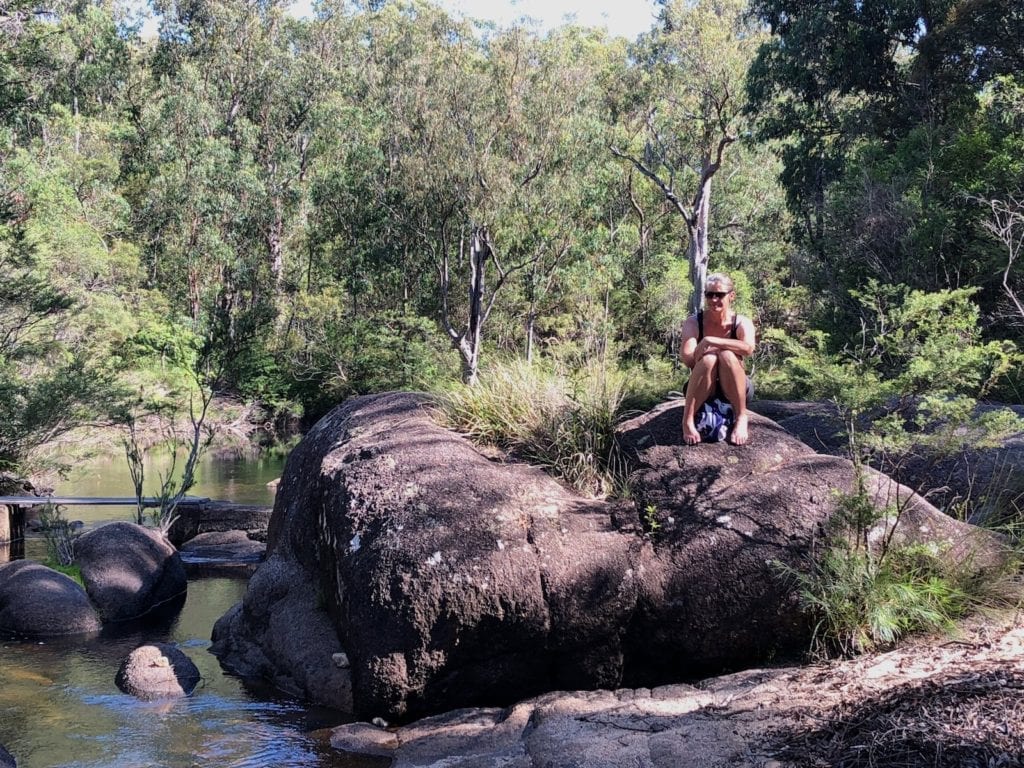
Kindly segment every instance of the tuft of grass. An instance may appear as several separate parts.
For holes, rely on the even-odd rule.
[[[959,620],[970,614],[987,610],[1012,607],[1020,602],[1020,585],[1014,577],[1018,561],[1010,562],[1004,570],[985,572],[972,568],[969,563],[956,564],[947,555],[946,548],[933,544],[891,544],[883,553],[834,541],[806,571],[779,564],[779,569],[796,584],[802,610],[815,622],[811,652],[822,656],[855,654],[892,646],[905,636],[916,633],[953,633]]]
[[[47,555],[48,561],[63,566],[71,566],[75,558],[75,541],[78,536],[78,532],[74,530],[71,524],[64,516],[61,507],[49,504],[45,504],[41,513],[40,520],[47,549]]]
[[[978,568],[971,557],[959,560],[949,556],[949,545],[934,542],[900,543],[892,537],[906,504],[876,507],[868,493],[861,473],[853,492],[838,495],[836,511],[828,527],[825,547],[804,571],[779,563],[778,569],[795,583],[802,609],[816,625],[811,651],[826,656],[836,652],[848,655],[890,646],[909,633],[953,632],[959,619],[982,610],[1019,605],[1022,591],[1016,577],[1021,561],[1020,552],[1011,547],[1002,559],[1002,567]],[[890,533],[877,536],[878,524],[883,522]]]
[[[500,447],[520,459],[540,465],[581,492],[596,495],[607,495],[623,488],[625,468],[614,434],[628,390],[626,375],[595,364],[573,374],[563,374],[519,361],[496,366],[482,373],[476,387],[462,386],[442,394],[439,400],[447,424],[477,442]]]
[[[84,588],[85,586],[80,567],[76,565],[64,565],[48,560],[43,564],[48,567],[69,577]]]
[[[892,551],[893,558],[875,559],[861,550],[836,549],[830,549],[809,573],[793,573],[799,586],[803,608],[817,620],[815,631],[815,650],[822,652],[858,653],[893,644],[905,634],[918,631],[950,631],[970,602],[967,594],[942,572],[938,559],[925,554],[922,550]]]

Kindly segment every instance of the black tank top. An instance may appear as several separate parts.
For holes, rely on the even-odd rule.
[[[698,329],[698,335],[697,340],[698,342],[702,340],[704,335],[703,324],[703,311],[698,311],[697,315]],[[736,336],[738,320],[738,313],[734,313],[734,317],[730,333],[730,337],[734,339],[737,338]]]

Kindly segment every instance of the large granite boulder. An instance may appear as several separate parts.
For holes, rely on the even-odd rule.
[[[124,692],[144,700],[185,697],[192,693],[201,678],[198,668],[184,652],[171,644],[158,643],[138,647],[123,661],[115,678],[116,686]]]
[[[949,455],[935,456],[933,452],[911,449],[907,455],[875,460],[875,467],[925,495],[934,503],[945,508],[959,506],[972,523],[997,525],[1017,516],[1024,490],[1024,484],[1018,478],[1024,462],[1024,432],[1010,435],[995,447],[978,448],[972,444],[969,433],[964,431],[962,445]],[[784,429],[818,452],[839,456],[848,455],[849,445],[845,426],[834,404],[820,401],[796,402],[761,400],[750,403],[752,409],[776,422]],[[1009,411],[1024,419],[1024,406],[998,403],[977,403],[974,413],[979,418],[997,411]],[[904,413],[910,420],[915,402],[904,404]],[[871,419],[865,415],[860,429],[870,429]],[[874,417],[886,416],[889,411],[879,410]]]
[[[466,440],[436,424],[424,396],[394,393],[351,399],[322,419],[293,452],[284,473],[268,534],[268,557],[253,576],[244,600],[216,623],[212,649],[227,667],[243,675],[258,675],[317,702],[371,717],[407,718],[464,706],[505,704],[547,690],[662,684],[730,666],[749,665],[807,648],[811,633],[774,563],[801,564],[836,505],[834,490],[850,490],[854,476],[852,464],[816,453],[766,419],[753,417],[751,444],[684,446],[681,441],[681,401],[667,404],[622,426],[621,440],[634,463],[634,504],[582,499],[534,467],[491,461]],[[958,554],[972,548],[970,528],[950,520],[918,498],[901,523],[909,534],[952,540]],[[901,492],[883,477],[873,477],[874,493]]]
[[[703,672],[748,665],[751,661],[806,647],[807,635],[788,582],[779,577],[779,564],[797,568],[806,565],[813,541],[823,539],[823,526],[835,509],[837,494],[853,492],[857,473],[849,460],[814,452],[775,423],[754,413],[751,417],[752,442],[739,448],[721,442],[693,447],[679,444],[682,402],[668,402],[620,426],[619,441],[636,468],[630,479],[631,490],[648,526],[657,530],[651,558],[644,563],[646,586],[632,619],[635,631],[646,640],[643,652],[678,659],[670,665],[681,678],[696,666]],[[863,481],[877,508],[891,510],[868,535],[870,541],[880,541],[891,532],[896,543],[932,541],[958,560],[971,560],[978,569],[1001,565],[1003,550],[995,537],[944,515],[910,489],[867,467]],[[647,685],[665,681],[661,677],[642,679]]]
[[[87,532],[76,540],[75,555],[89,597],[104,621],[124,621],[139,617],[168,602],[185,594],[187,587],[187,576],[178,551],[158,532],[129,522],[116,522],[104,525]]]
[[[97,632],[100,628],[100,620],[82,587],[69,577],[35,562],[19,560],[0,565],[0,632],[31,638]]]

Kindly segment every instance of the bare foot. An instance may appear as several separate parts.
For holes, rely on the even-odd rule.
[[[737,416],[729,438],[729,442],[734,445],[743,445],[747,443],[749,439],[748,428],[748,414],[743,414]]]
[[[690,445],[694,445],[701,442],[701,437],[699,432],[693,423],[684,421],[683,426],[683,439],[685,444]]]

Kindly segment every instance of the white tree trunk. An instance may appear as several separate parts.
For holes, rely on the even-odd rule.
[[[701,310],[708,269],[709,256],[708,235],[712,172],[704,171],[692,219],[687,222],[687,227],[689,240],[687,250],[691,283],[693,287],[689,307],[691,315]]]
[[[487,234],[485,228],[475,227],[471,235],[469,259],[470,265],[469,307],[467,332],[460,340],[459,347],[463,364],[463,382],[471,386],[477,384],[480,346],[482,339],[482,330],[485,310],[484,305],[484,297],[486,289],[485,272],[486,262],[490,255]]]

